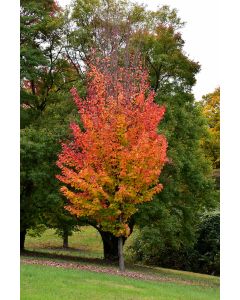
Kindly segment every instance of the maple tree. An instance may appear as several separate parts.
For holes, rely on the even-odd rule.
[[[122,251],[122,237],[129,235],[130,231],[128,224],[129,219],[137,210],[137,205],[151,200],[154,195],[162,190],[162,185],[158,182],[160,173],[167,159],[166,155],[167,143],[165,137],[157,132],[157,126],[163,117],[165,110],[165,106],[158,106],[154,101],[154,92],[150,90],[147,73],[140,64],[138,68],[117,66],[114,74],[106,68],[102,71],[91,63],[87,76],[89,81],[86,100],[80,99],[75,88],[71,90],[80,115],[84,129],[75,123],[71,123],[72,139],[68,142],[62,144],[62,151],[59,155],[57,163],[62,173],[56,177],[65,185],[60,189],[68,200],[67,210],[78,216],[84,216],[94,220],[105,231],[109,231],[119,238],[119,262],[120,270],[124,271],[124,263]],[[107,65],[112,63],[106,59],[103,64]]]

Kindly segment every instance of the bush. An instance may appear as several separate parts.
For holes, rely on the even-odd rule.
[[[200,223],[196,229],[195,239],[194,241],[177,239],[174,240],[174,236],[169,231],[169,238],[162,233],[167,232],[167,228],[164,229],[161,227],[146,226],[140,229],[135,236],[132,243],[129,247],[129,251],[132,255],[132,260],[139,261],[149,264],[157,265],[163,267],[172,268],[215,275],[220,275],[220,214],[218,212],[203,216]]]
[[[195,248],[198,258],[197,269],[204,273],[218,275],[220,274],[220,213],[216,213],[207,216],[203,219],[199,227],[198,232],[198,238],[196,243]]]

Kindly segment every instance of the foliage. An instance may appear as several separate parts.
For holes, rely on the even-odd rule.
[[[61,10],[53,0],[42,0],[38,2],[29,0],[21,2],[21,12],[20,21],[21,26],[20,49],[20,63],[21,67],[20,71],[21,79],[21,128],[26,126],[34,119],[38,116],[40,111],[44,110],[49,95],[53,87],[53,83],[56,82],[55,77],[60,75],[56,72],[59,67],[59,57],[61,50],[61,36],[64,23],[63,15]]]
[[[130,232],[127,222],[132,215],[137,211],[136,205],[151,200],[153,195],[161,191],[162,185],[158,183],[158,178],[166,159],[166,141],[163,135],[157,134],[157,126],[165,111],[164,107],[160,107],[153,102],[154,94],[150,92],[146,98],[145,95],[148,91],[147,75],[140,67],[133,73],[131,68],[118,68],[117,73],[103,74],[95,66],[91,66],[88,76],[90,80],[88,88],[88,95],[85,101],[79,98],[74,88],[72,92],[82,120],[84,131],[75,123],[71,124],[73,137],[68,143],[62,144],[62,151],[59,157],[57,164],[61,171],[61,175],[57,176],[59,180],[65,184],[61,190],[70,203],[65,207],[73,214],[80,216],[86,216],[96,221],[105,231],[109,231],[118,236],[128,236]],[[118,79],[114,82],[113,78],[117,75]],[[105,64],[109,64],[106,59]]]
[[[57,170],[55,163],[57,158],[57,154],[60,149],[59,141],[68,134],[67,130],[69,121],[75,119],[75,109],[70,99],[62,101],[60,96],[55,100],[59,99],[58,104],[49,104],[41,114],[41,118],[39,118],[31,125],[21,130],[21,216],[21,229],[33,228],[39,224],[45,224],[48,226],[62,229],[67,226],[70,232],[77,224],[77,220],[64,210],[65,200],[58,191],[60,186],[55,178],[55,174]]]
[[[141,30],[135,33],[131,41],[134,47],[138,47],[144,57],[150,72],[152,85],[155,91],[161,90],[161,94],[172,91],[176,93],[180,90],[183,91],[190,92],[191,87],[195,84],[195,74],[199,71],[200,67],[199,64],[189,59],[189,58],[183,51],[184,42],[179,32],[175,31],[173,25],[165,26],[161,20],[160,19],[152,30]]]
[[[213,93],[210,93],[202,97],[201,105],[202,105],[203,112],[205,116],[207,119],[208,133],[209,133],[208,137],[203,140],[203,146],[205,150],[207,156],[211,159],[214,169],[219,169],[220,167],[220,89],[218,86]]]
[[[52,143],[52,137],[47,130],[37,130],[33,128],[26,128],[21,130],[21,216],[21,230],[23,230],[34,226],[39,223],[43,223],[44,212],[48,211],[48,197],[50,197],[52,192],[54,193],[55,186],[50,183],[52,183],[51,172],[52,165],[49,162],[54,154],[50,151],[46,154],[45,147]],[[47,183],[50,188],[48,189],[44,189]],[[41,168],[37,167],[41,164]]]
[[[192,97],[183,92],[179,93],[168,99],[166,103],[167,108],[165,117],[162,123],[162,131],[166,134],[168,141],[168,158],[172,163],[166,165],[160,177],[161,182],[165,185],[165,188],[159,196],[154,199],[151,203],[144,205],[144,210],[140,210],[136,223],[139,224],[140,232],[136,240],[133,248],[136,259],[162,266],[201,272],[218,274],[217,258],[218,254],[214,257],[209,257],[199,253],[195,248],[198,240],[199,229],[201,217],[207,210],[211,210],[218,205],[218,192],[215,186],[212,176],[212,171],[210,163],[206,158],[201,146],[201,141],[207,136],[206,125],[206,120],[202,114],[202,110],[199,105],[194,103]],[[158,100],[163,102],[165,95]],[[213,256],[217,253],[213,249]],[[215,265],[214,269],[209,266]]]
[[[199,222],[199,218],[206,210],[210,210],[217,205],[218,195],[215,189],[210,162],[206,158],[200,144],[201,140],[205,135],[205,121],[198,106],[194,104],[192,96],[185,93],[179,93],[174,96],[167,98],[166,94],[158,102],[168,99],[164,102],[167,107],[165,117],[162,123],[161,131],[166,135],[168,142],[168,156],[170,163],[166,164],[160,177],[160,180],[165,187],[161,193],[155,197],[153,201],[146,204],[140,208],[134,222],[140,226],[140,234],[135,249],[141,252],[145,259],[154,263],[158,263],[159,255],[163,258],[165,252],[172,261],[180,261],[178,256],[170,257],[170,248],[177,252],[183,245],[186,247],[191,247],[196,239],[196,227]]]
[[[183,224],[179,227],[185,230],[185,237],[191,236],[191,228],[198,217],[199,210],[213,207],[216,198],[210,163],[205,157],[200,144],[202,138],[206,136],[205,121],[198,106],[194,102],[194,98],[190,91],[196,81],[195,76],[200,69],[200,65],[189,58],[183,51],[184,41],[179,31],[184,24],[177,15],[177,11],[166,6],[159,8],[156,12],[148,11],[142,6],[125,1],[117,3],[113,1],[106,2],[98,1],[96,5],[94,1],[87,2],[91,7],[83,5],[86,1],[76,1],[73,6],[72,22],[76,25],[70,36],[78,35],[77,29],[84,30],[91,23],[91,29],[88,38],[102,56],[114,52],[123,60],[122,64],[127,64],[130,56],[126,54],[137,49],[142,55],[150,73],[151,85],[156,92],[155,102],[166,105],[166,114],[161,127],[161,132],[165,134],[168,140],[168,155],[170,163],[165,166],[160,181],[164,181],[165,188],[158,199],[149,204],[149,211],[144,206],[142,215],[148,222],[153,217],[147,218],[148,213],[155,210],[156,216],[161,213],[161,205],[177,218]],[[73,56],[79,62],[87,53],[76,38],[74,38],[73,48],[75,52],[80,53],[78,58]],[[87,23],[83,23],[83,15],[85,19]],[[122,11],[118,15],[116,11]],[[87,11],[83,10],[88,7]]]
[[[212,170],[211,165],[202,148],[201,141],[207,136],[206,122],[201,110],[194,100],[191,90],[196,81],[195,77],[201,66],[192,60],[183,51],[184,41],[178,29],[183,25],[176,16],[170,19],[171,10],[165,9],[165,16],[159,12],[148,16],[148,21],[144,20],[142,24],[142,29],[135,33],[131,42],[133,46],[140,48],[150,72],[151,86],[156,92],[155,102],[166,105],[166,114],[161,126],[161,133],[165,134],[168,141],[168,155],[169,163],[165,165],[159,179],[165,187],[161,193],[155,197],[153,201],[143,205],[135,219],[135,223],[140,226],[140,233],[138,244],[143,243],[144,255],[149,255],[151,261],[156,261],[162,250],[168,253],[169,249],[180,249],[181,245],[192,246],[196,235],[196,226],[202,213],[213,208],[217,205],[217,194],[212,176]],[[164,21],[168,15],[168,22]],[[139,247],[135,246],[136,252]]]
[[[63,13],[59,6],[53,1],[42,0],[38,2],[34,1],[21,1],[21,46],[20,50],[21,68],[21,100],[20,104],[21,118],[21,219],[21,231],[32,228],[37,230],[40,224],[59,228],[67,226],[70,232],[76,224],[76,220],[63,209],[65,199],[58,193],[58,182],[54,177],[56,156],[59,149],[58,140],[66,136],[66,125],[74,116],[74,107],[70,101],[68,104],[68,97],[69,84],[75,80],[76,76],[74,69],[64,57],[62,51],[62,40],[64,25],[64,18]],[[82,85],[78,83],[79,90]]]
[[[196,230],[196,237],[192,244],[186,243],[178,244],[178,239],[173,238],[178,226],[174,227],[173,222],[171,220],[165,220],[167,229],[162,231],[163,225],[152,227],[144,227],[140,234],[135,237],[133,243],[130,247],[130,250],[133,258],[137,261],[143,261],[150,264],[161,265],[162,267],[173,268],[190,271],[215,275],[220,275],[220,216],[218,212],[213,212],[213,213],[202,216]]]
[[[29,237],[35,238],[34,239],[38,237],[38,238],[42,236],[47,229],[47,227],[43,224],[38,224],[33,228],[29,229],[27,233]]]
[[[197,253],[197,265],[194,269],[200,272],[217,275],[221,274],[220,273],[220,212],[215,212],[204,217],[199,226],[198,231],[198,237],[197,242],[195,246],[195,250]]]

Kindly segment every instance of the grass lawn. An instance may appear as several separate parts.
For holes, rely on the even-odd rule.
[[[139,280],[118,276],[79,270],[64,269],[53,267],[37,265],[29,265],[21,264],[21,300],[66,300],[89,299],[94,300],[101,299],[106,300],[110,299],[123,300],[139,300],[144,299],[149,300],[153,299],[172,300],[196,300],[219,299],[219,287],[204,287],[192,285],[186,285],[178,283],[174,283],[150,281]]]
[[[155,277],[155,280],[143,280],[120,276],[116,275],[117,266],[108,264],[102,260],[103,256],[103,250],[101,238],[97,230],[90,226],[80,227],[80,231],[74,233],[69,239],[69,249],[62,249],[62,239],[57,236],[54,230],[48,229],[39,237],[32,237],[28,234],[26,237],[25,246],[28,251],[22,258],[24,262],[21,265],[21,300],[39,299],[50,300],[93,299],[124,299],[139,300],[143,299],[182,300],[180,299],[189,300],[219,299],[219,277],[155,267],[133,264],[130,261],[126,263],[126,270],[132,272],[137,272],[149,276]],[[32,265],[31,259],[43,261],[71,263],[77,265],[88,266],[86,271],[84,268],[78,269],[73,268],[67,269],[50,266],[38,265]],[[116,271],[112,274],[93,272],[89,266],[93,266],[103,268],[109,268]],[[127,245],[131,243],[131,237],[127,241]],[[27,259],[30,264],[26,264]]]
[[[69,237],[69,249],[62,249],[62,239],[55,234],[55,230],[51,229],[47,229],[40,237],[32,237],[27,234],[25,242],[25,247],[27,250],[36,251],[59,254],[75,256],[87,257],[92,258],[103,258],[103,249],[101,237],[97,230],[91,226],[82,226],[79,231],[73,233],[73,235]]]
[[[61,238],[55,234],[55,230],[51,229],[47,229],[40,237],[33,237],[28,234],[26,235],[25,246],[26,250],[35,251],[46,253],[52,253],[62,255],[69,255],[78,257],[95,258],[103,258],[103,248],[101,236],[95,228],[91,226],[81,226],[79,231],[73,233],[73,235],[69,237],[69,249],[62,249],[62,243],[63,243]],[[130,244],[133,237],[134,233],[126,240],[125,249]],[[127,253],[124,254],[127,255]]]

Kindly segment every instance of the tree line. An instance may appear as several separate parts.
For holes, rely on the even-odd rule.
[[[199,237],[199,221],[209,214],[214,214],[218,207],[218,191],[213,176],[213,168],[219,169],[219,88],[213,93],[205,96],[202,102],[196,102],[191,90],[196,81],[196,75],[200,70],[200,65],[188,57],[183,50],[184,42],[180,31],[184,24],[178,16],[176,10],[164,5],[156,11],[149,11],[143,6],[126,1],[105,0],[75,0],[65,11],[52,0],[33,1],[21,0],[21,34],[20,38],[21,86],[20,108],[21,114],[21,205],[20,224],[21,250],[23,250],[26,233],[28,229],[38,229],[42,223],[51,228],[55,228],[67,247],[68,236],[81,225],[88,224],[94,226],[102,237],[105,259],[114,260],[118,258],[118,238],[110,231],[103,230],[96,221],[90,218],[73,216],[63,207],[67,205],[67,199],[59,192],[60,184],[55,175],[60,173],[56,163],[58,154],[61,150],[61,142],[69,140],[71,135],[68,123],[75,122],[83,129],[83,124],[79,121],[78,112],[69,91],[74,85],[80,97],[85,97],[87,93],[87,63],[93,57],[98,57],[100,61],[107,57],[111,57],[111,63],[108,70],[113,73],[119,65],[127,65],[139,55],[144,65],[148,70],[151,87],[155,92],[155,103],[166,108],[165,116],[159,127],[159,133],[164,135],[168,142],[168,163],[164,166],[159,179],[164,188],[152,201],[138,206],[138,212],[129,219],[128,224],[130,234],[135,226],[139,228],[139,248],[141,259],[146,259],[151,262],[163,263],[163,259],[156,259],[156,253],[162,253],[167,267],[173,259],[167,257],[167,253],[182,251],[183,246],[189,249],[195,248]]]

